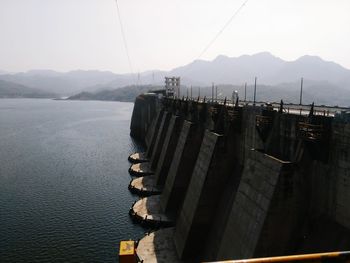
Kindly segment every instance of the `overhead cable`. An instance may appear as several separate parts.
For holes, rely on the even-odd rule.
[[[129,49],[128,47],[126,38],[123,25],[121,16],[119,7],[118,0],[115,0],[116,5],[117,9],[118,16],[121,32],[124,45],[124,46],[128,61],[130,70],[132,75],[134,76],[133,66],[132,65],[129,53]]]
[[[220,30],[214,37],[207,45],[200,54],[197,58],[197,60],[202,57],[205,53],[212,45],[223,32],[231,23],[234,19],[239,13],[243,8],[249,0],[247,0],[243,2],[243,3],[234,13]]]

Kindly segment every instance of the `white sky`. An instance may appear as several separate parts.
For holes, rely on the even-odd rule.
[[[0,70],[13,71],[23,71],[31,69],[52,69],[60,71],[67,71],[77,69],[88,69],[109,70],[119,73],[130,72],[122,40],[116,9],[115,0],[0,0]],[[249,0],[247,4],[224,32],[202,58],[211,60],[220,54],[236,56],[267,51],[286,60],[293,60],[305,54],[317,55],[327,60],[332,60],[350,69],[350,0]],[[157,69],[166,70],[192,62],[238,8],[245,0],[118,0],[134,71],[140,71]]]

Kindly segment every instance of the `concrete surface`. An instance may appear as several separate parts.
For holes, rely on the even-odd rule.
[[[190,139],[191,127],[186,120],[179,134],[177,144],[170,147],[169,144],[173,128],[170,119],[177,119],[163,109],[164,114],[155,121],[155,114],[150,114],[149,101],[139,97],[135,106],[131,127],[133,136],[140,138],[147,136],[146,143],[153,147],[149,165],[132,167],[134,171],[156,171],[162,168],[164,161],[170,161],[168,173],[164,173],[164,193],[156,198],[158,202],[146,199],[138,203],[140,215],[163,213],[178,215],[173,236],[177,254],[181,259],[208,260],[244,258],[255,256],[316,252],[321,249],[346,249],[349,243],[350,217],[350,124],[340,121],[334,121],[333,117],[300,115],[293,111],[280,113],[276,111],[272,115],[271,127],[263,137],[257,131],[256,118],[267,110],[263,106],[241,105],[241,121],[232,125],[227,117],[214,115],[213,107],[220,109],[216,104],[190,101],[182,101],[180,108],[168,103],[168,110],[198,124],[199,128],[193,134],[193,138],[200,137],[200,149],[197,154],[194,146],[191,150],[194,139]],[[310,123],[320,125],[324,128],[323,140],[311,142],[301,137],[299,131],[299,123]],[[137,179],[133,184],[139,188],[151,186],[152,180]],[[207,130],[214,129],[223,133],[221,137]],[[173,153],[173,157],[165,158],[170,149]],[[202,141],[200,132],[207,134]]]
[[[149,161],[147,157],[145,152],[139,152],[141,153],[136,152],[136,153],[131,154],[128,158],[129,161],[133,163],[138,163],[147,162]]]
[[[131,181],[129,185],[129,189],[133,192],[142,196],[146,196],[151,195],[160,194],[162,190],[161,188],[156,186],[155,183],[156,182],[154,176],[153,175],[149,176],[136,178]]]
[[[161,152],[160,154],[157,168],[155,172],[156,184],[163,187],[168,174],[169,168],[174,158],[174,155],[179,137],[183,123],[183,119],[178,116],[173,115],[170,120],[166,135],[163,143]]]
[[[153,170],[151,170],[149,162],[145,162],[143,163],[139,163],[131,165],[131,167],[129,169],[129,173],[134,176],[138,176],[138,177],[150,175],[154,174]]]
[[[151,233],[143,237],[139,242],[137,248],[137,254],[140,260],[146,263],[167,263],[174,262],[172,263],[182,262],[177,256],[172,237],[173,236],[174,228],[165,228],[167,229],[162,229]]]
[[[174,222],[173,218],[171,218],[163,213],[160,206],[160,197],[156,195],[157,196],[152,196],[143,198],[139,200],[133,205],[132,210],[132,216],[137,217],[137,219],[142,220],[151,225],[172,225]]]

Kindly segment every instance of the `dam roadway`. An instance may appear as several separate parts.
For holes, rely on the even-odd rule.
[[[216,261],[337,251],[350,249],[350,126],[347,116],[334,114],[337,108],[271,104],[240,102],[234,105],[223,101],[210,101],[159,97],[154,94],[143,94],[136,98],[131,125],[131,136],[147,144],[147,152],[130,155],[129,160],[134,163],[130,168],[130,174],[135,177],[129,184],[129,189],[142,198],[131,206],[129,213],[135,222],[156,229],[137,242],[136,252],[138,260],[146,262]]]

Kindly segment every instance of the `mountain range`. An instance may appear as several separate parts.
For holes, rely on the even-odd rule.
[[[163,85],[165,76],[180,76],[183,85],[188,85],[207,87],[214,83],[223,89],[231,89],[235,84],[239,88],[244,83],[252,84],[257,76],[259,90],[274,90],[274,94],[288,94],[291,90],[294,95],[300,86],[300,78],[304,77],[305,93],[310,92],[318,97],[326,98],[328,94],[331,98],[335,94],[342,97],[350,95],[350,70],[334,62],[326,61],[316,56],[303,56],[294,61],[286,61],[267,52],[263,52],[253,55],[243,55],[238,57],[218,56],[213,61],[196,60],[189,64],[167,71],[156,70],[143,72],[137,75],[133,74],[117,74],[107,71],[88,71],[78,70],[65,73],[48,70],[33,70],[23,73],[0,73],[0,80],[22,85],[31,88],[39,89],[45,92],[54,93],[60,96],[69,96],[81,92],[87,92],[94,93],[137,84],[137,86],[146,85]],[[340,98],[340,102],[350,105],[350,101]],[[323,102],[336,102],[322,99]],[[307,91],[312,86],[312,90]]]
[[[20,84],[10,82],[2,80],[0,80],[0,98],[52,98],[56,96],[56,94],[44,91],[34,88],[29,88]]]

